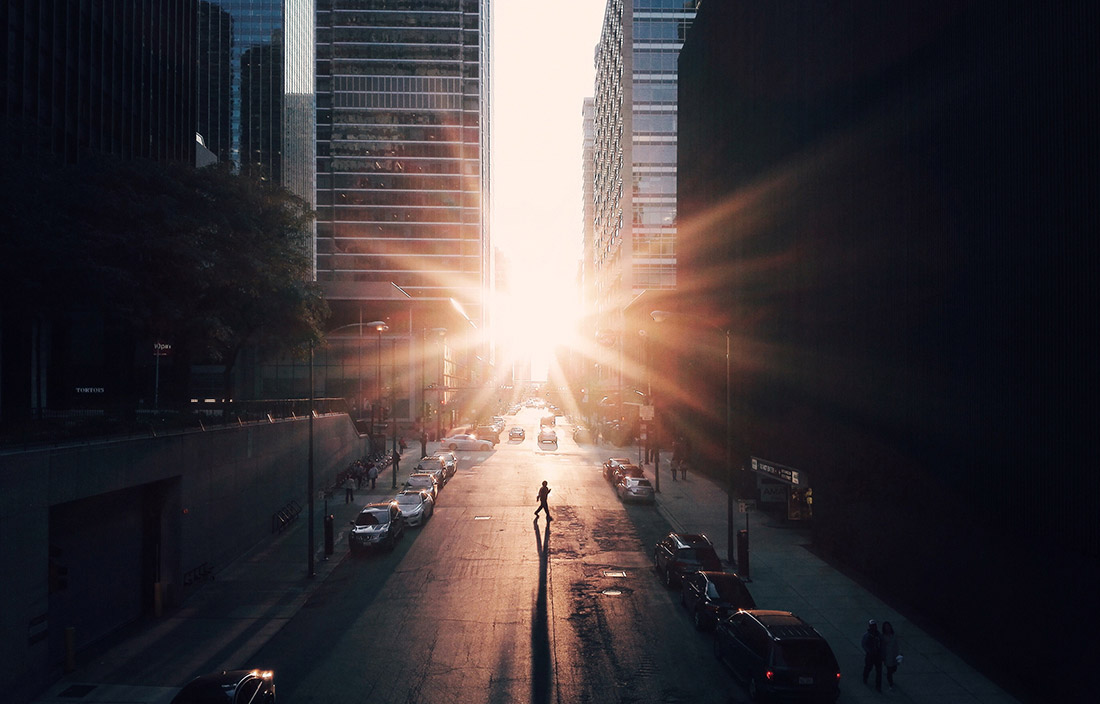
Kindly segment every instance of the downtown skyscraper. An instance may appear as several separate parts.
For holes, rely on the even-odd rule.
[[[352,407],[391,406],[395,418],[446,426],[463,403],[463,395],[489,372],[493,352],[485,332],[491,328],[489,299],[493,284],[493,250],[490,238],[490,0],[316,0],[317,165],[317,277],[332,311],[330,346],[320,363],[321,382],[327,393],[353,399]],[[390,366],[362,364],[360,353],[365,321],[387,322]],[[381,358],[381,337],[374,356]]]
[[[317,0],[317,211],[318,278],[333,301],[368,289],[356,284],[394,284],[418,300],[457,300],[472,318],[481,320],[487,310],[485,298],[491,282],[489,224],[489,0]]]
[[[585,285],[596,331],[624,331],[623,311],[642,291],[667,291],[678,288],[676,260],[677,66],[679,52],[696,13],[696,0],[608,0],[595,60],[596,75],[593,101],[584,107],[586,170],[586,257],[585,272],[591,270],[591,285]],[[598,373],[600,386],[622,385],[621,355],[618,363],[602,365]]]

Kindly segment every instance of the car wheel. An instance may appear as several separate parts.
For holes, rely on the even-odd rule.
[[[458,448],[456,444],[453,443],[449,445],[449,450],[454,451],[456,451]]]

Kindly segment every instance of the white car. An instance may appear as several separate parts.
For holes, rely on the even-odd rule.
[[[430,518],[434,510],[434,501],[429,491],[418,489],[407,489],[398,494],[395,499],[405,518],[407,525],[412,526],[421,525]]]
[[[556,431],[551,428],[545,427],[540,430],[538,437],[538,442],[540,445],[545,444],[551,444],[556,445],[558,441]]]
[[[493,445],[490,441],[480,439],[473,435],[467,434],[459,434],[443,438],[440,442],[442,447],[446,448],[452,451],[461,450],[488,451],[492,449]]]

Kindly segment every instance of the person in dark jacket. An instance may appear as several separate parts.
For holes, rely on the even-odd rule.
[[[862,678],[864,684],[867,684],[870,671],[874,668],[876,675],[876,690],[882,692],[882,637],[875,620],[871,619],[861,641],[861,645],[865,655],[865,660]]]
[[[539,503],[539,508],[534,512],[536,522],[540,511],[545,511],[547,522],[552,521],[548,507],[547,501],[550,490],[547,481],[543,481],[537,496]]]

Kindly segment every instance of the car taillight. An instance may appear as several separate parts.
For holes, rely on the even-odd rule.
[[[771,670],[766,670],[765,675],[766,679],[770,681],[774,678],[775,673]]]
[[[841,677],[841,674],[839,671],[835,673],[836,678],[838,681]]]

